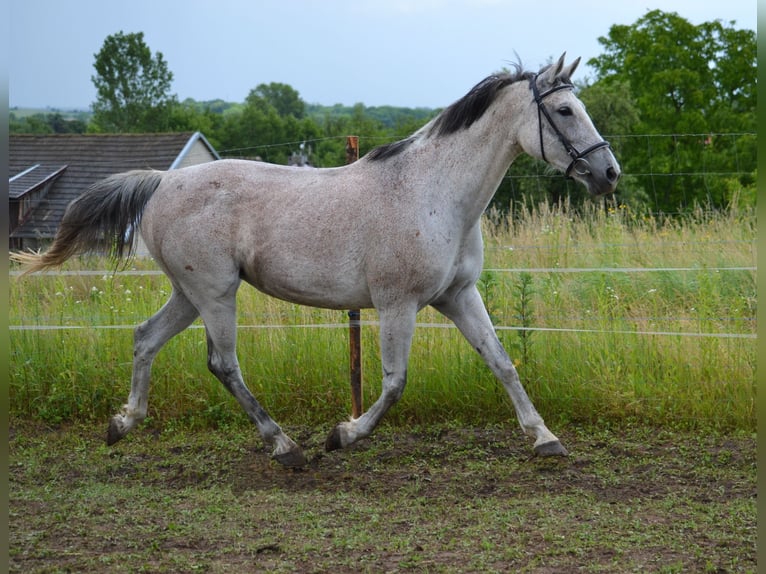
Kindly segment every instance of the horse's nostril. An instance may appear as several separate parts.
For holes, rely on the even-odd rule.
[[[619,175],[616,170],[612,167],[609,167],[606,173],[608,181],[613,182],[619,177]]]

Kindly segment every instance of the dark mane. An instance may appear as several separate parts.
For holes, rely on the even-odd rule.
[[[505,72],[491,75],[474,86],[468,93],[441,112],[432,122],[426,133],[427,138],[433,136],[439,137],[448,135],[469,127],[483,115],[496,99],[503,88],[518,81],[531,79],[535,73],[521,71],[520,66],[514,66],[516,70],[512,73]],[[366,156],[371,160],[383,160],[398,155],[408,147],[414,141],[415,135],[408,138],[380,146],[370,151]]]
[[[367,153],[365,157],[371,160],[383,160],[397,155],[409,146],[414,140],[414,136],[411,136],[406,139],[379,146]]]
[[[528,79],[531,75],[520,72],[514,74],[504,73],[492,75],[484,79],[475,86],[463,97],[444,110],[435,120],[429,131],[429,135],[445,136],[469,127],[483,115],[496,99],[503,88],[522,79]]]

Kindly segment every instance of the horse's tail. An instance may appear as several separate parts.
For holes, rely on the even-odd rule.
[[[95,183],[68,205],[53,241],[46,252],[15,252],[10,255],[11,260],[23,264],[25,274],[59,266],[74,255],[92,250],[105,250],[116,259],[132,255],[134,248],[134,238],[144,209],[148,201],[161,182],[164,172],[152,170],[136,170],[114,175]]]

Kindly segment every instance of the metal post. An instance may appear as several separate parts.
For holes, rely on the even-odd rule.
[[[352,417],[357,418],[361,416],[363,412],[362,376],[361,355],[361,314],[359,309],[348,310],[349,319],[350,371],[351,401],[352,399]],[[358,136],[348,136],[346,146],[346,159],[348,164],[355,162],[359,158]]]

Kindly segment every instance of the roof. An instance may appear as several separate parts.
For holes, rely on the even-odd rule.
[[[13,200],[57,177],[55,184],[21,226],[12,231],[13,237],[53,237],[67,205],[95,182],[115,173],[142,168],[169,170],[181,165],[185,156],[199,142],[210,152],[210,159],[220,159],[217,153],[200,132],[129,134],[82,134],[34,135],[12,134],[9,138],[9,199]]]
[[[10,199],[17,199],[36,188],[54,180],[63,173],[67,166],[54,165],[56,166],[36,164],[27,169],[9,178],[9,193]]]

